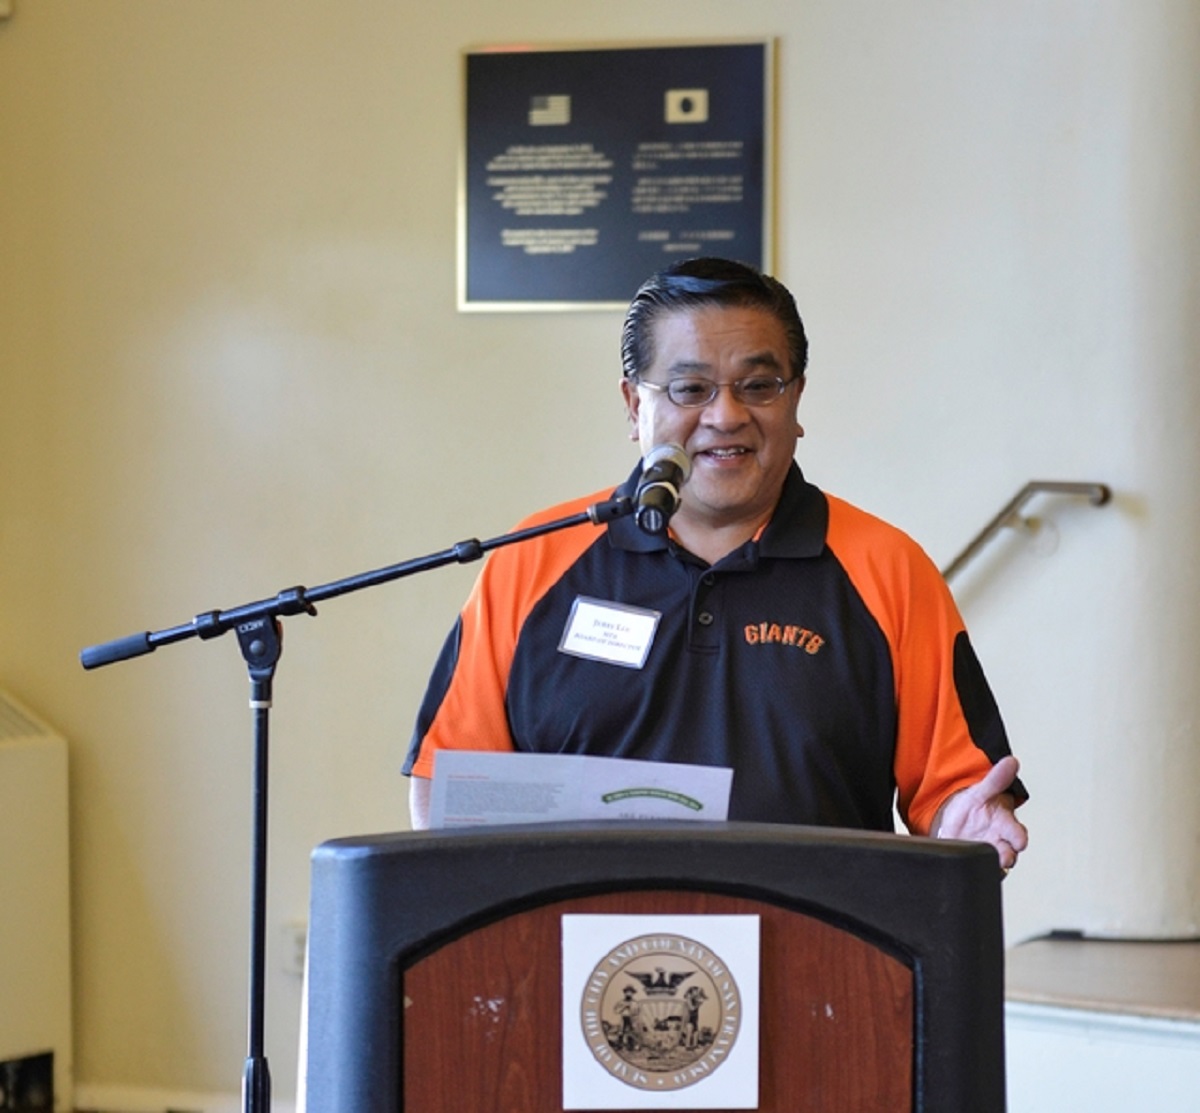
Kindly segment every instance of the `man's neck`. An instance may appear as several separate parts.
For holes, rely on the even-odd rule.
[[[761,515],[755,518],[718,524],[691,521],[681,512],[671,521],[671,533],[677,542],[693,554],[712,565],[757,536],[771,515]]]

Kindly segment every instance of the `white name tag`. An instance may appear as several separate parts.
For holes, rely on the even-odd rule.
[[[580,596],[575,600],[558,647],[563,653],[631,668],[643,668],[662,613]]]

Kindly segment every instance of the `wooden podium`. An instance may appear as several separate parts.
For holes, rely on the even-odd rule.
[[[747,824],[667,823],[627,824],[504,827],[343,839],[322,844],[313,854],[309,954],[307,1113],[553,1113],[562,1111],[561,919],[564,913],[753,914],[760,918],[759,1109],[767,1113],[1000,1113],[1005,1109],[1000,871],[990,846],[838,830]]]

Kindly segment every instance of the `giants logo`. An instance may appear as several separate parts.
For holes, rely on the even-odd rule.
[[[808,629],[796,625],[763,622],[756,624],[749,624],[744,627],[744,636],[747,644],[754,645],[776,644],[805,650],[808,654],[816,654],[825,643],[825,639]]]

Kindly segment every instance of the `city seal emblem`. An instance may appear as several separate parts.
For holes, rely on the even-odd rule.
[[[724,1064],[737,1039],[743,1017],[739,988],[727,965],[702,943],[674,934],[652,934],[630,939],[613,948],[589,975],[580,1004],[583,1035],[593,1056],[614,1078],[641,1090],[665,1092],[688,1087],[709,1077]]]

